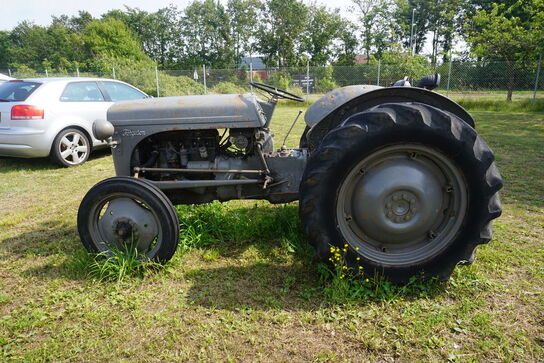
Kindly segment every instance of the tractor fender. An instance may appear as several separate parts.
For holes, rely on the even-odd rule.
[[[309,107],[305,115],[305,122],[310,129],[307,136],[308,144],[311,149],[315,149],[328,131],[336,127],[350,115],[361,112],[375,106],[386,103],[415,102],[426,104],[455,114],[472,127],[475,127],[474,119],[463,107],[450,99],[438,93],[421,88],[411,87],[383,87],[368,85],[357,85],[339,88],[326,94]]]

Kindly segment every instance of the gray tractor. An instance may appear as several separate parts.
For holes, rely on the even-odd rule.
[[[404,80],[390,87],[362,85],[343,87],[326,94],[307,109],[304,118],[307,125],[298,148],[275,147],[270,123],[277,102],[281,99],[303,102],[302,98],[283,90],[260,83],[252,83],[253,88],[262,91],[263,100],[254,94],[214,95],[157,98],[119,102],[109,109],[106,120],[97,120],[92,128],[96,139],[109,140],[117,176],[101,181],[89,190],[80,204],[77,222],[81,240],[88,251],[109,255],[114,250],[131,246],[150,259],[165,263],[173,257],[179,240],[179,224],[174,204],[194,204],[237,199],[265,199],[272,203],[286,203],[298,200],[300,217],[307,239],[315,248],[319,259],[328,262],[331,248],[348,246],[345,259],[348,266],[372,274],[378,273],[395,282],[405,282],[414,275],[447,279],[457,264],[473,262],[475,248],[491,239],[491,222],[502,213],[498,193],[503,183],[495,165],[493,152],[476,132],[473,118],[457,103],[431,90],[438,85],[439,77],[427,75],[413,88]]]

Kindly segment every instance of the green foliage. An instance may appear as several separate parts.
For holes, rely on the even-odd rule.
[[[351,24],[340,16],[338,10],[329,11],[325,6],[309,6],[309,20],[302,38],[301,47],[301,52],[306,53],[310,58],[310,64],[316,66],[321,66],[326,65],[333,61],[345,56],[346,51],[349,52],[345,47],[346,43],[342,40],[346,37],[347,28]]]
[[[333,302],[340,303],[358,302],[371,300],[392,301],[406,297],[415,297],[422,298],[431,296],[443,290],[444,286],[437,279],[424,281],[426,280],[416,277],[412,277],[408,283],[404,285],[396,285],[378,275],[372,276],[367,276],[364,270],[361,266],[355,269],[347,266],[345,260],[345,256],[348,247],[347,243],[343,248],[335,247],[330,248],[331,256],[329,259],[330,265],[320,264],[318,268],[324,288],[323,289],[325,296]]]
[[[37,74],[36,70],[35,70],[24,64],[19,64],[15,63],[13,65],[15,69],[15,71],[14,75],[21,78],[25,77],[27,78],[35,76]]]
[[[491,9],[477,11],[471,22],[467,24],[466,28],[468,39],[472,46],[472,51],[475,55],[489,59],[505,61],[511,69],[525,68],[529,62],[534,61],[538,53],[543,51],[544,31],[544,23],[542,14],[544,10],[544,0],[520,0],[510,5],[504,4],[493,4]],[[508,89],[507,100],[511,102],[515,79],[514,72],[509,72],[507,84]]]
[[[146,256],[139,253],[136,247],[127,247],[123,249],[114,248],[108,253],[102,253],[95,255],[84,253],[79,254],[75,260],[69,262],[67,266],[72,271],[77,274],[83,274],[101,281],[112,281],[118,284],[128,278],[141,278],[150,272],[163,268],[161,264],[151,261]]]
[[[143,62],[151,65],[152,61],[142,50],[139,42],[136,37],[122,21],[112,18],[108,18],[103,20],[96,20],[89,23],[82,34],[82,38],[86,49],[92,56],[90,60],[91,68],[97,71],[110,71],[112,64],[130,65],[131,62]]]
[[[316,77],[316,91],[324,93],[331,91],[339,87],[338,86],[334,79],[334,69],[331,65],[321,68],[316,72],[314,72]]]
[[[390,0],[353,0],[359,20],[361,32],[361,41],[367,57],[373,52],[379,57],[384,50],[388,48],[390,44],[394,41],[394,34],[393,15],[391,10],[393,7],[393,2]]]
[[[230,23],[226,10],[222,4],[213,0],[195,0],[185,8],[183,16],[181,20],[181,24],[184,41],[181,47],[181,51],[185,55],[181,65],[189,69],[205,64],[212,65],[217,68],[229,68],[233,66],[234,54],[234,44],[229,30]]]
[[[266,21],[262,22],[258,34],[259,41],[257,45],[257,50],[265,56],[265,63],[270,66],[297,66],[300,60],[298,50],[301,36],[305,30],[308,17],[308,7],[299,0],[268,0],[265,5]]]
[[[386,51],[382,53],[381,62],[381,78],[395,80],[401,79],[406,76],[413,79],[418,79],[433,72],[433,69],[431,68],[427,58],[419,55],[411,56],[407,54],[403,54],[398,52]],[[376,59],[371,59],[371,64],[377,64]]]
[[[241,94],[246,92],[246,90],[242,87],[241,87],[234,83],[230,82],[220,82],[212,88],[211,93],[216,94]]]
[[[288,72],[284,71],[275,71],[270,73],[269,77],[266,82],[267,84],[275,86],[281,89],[287,90],[292,86],[293,82],[291,76]]]
[[[198,95],[204,93],[204,89],[203,85],[190,78],[186,76],[172,76],[159,72],[159,82],[161,86],[161,96],[169,96],[192,95]]]

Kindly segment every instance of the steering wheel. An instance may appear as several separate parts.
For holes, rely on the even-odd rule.
[[[273,86],[261,83],[255,82],[250,82],[250,85],[256,88],[266,92],[281,99],[286,99],[295,101],[300,102],[306,102],[303,98],[296,95],[285,90],[277,88]]]

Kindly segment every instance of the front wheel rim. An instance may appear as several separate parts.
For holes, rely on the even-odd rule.
[[[439,151],[433,148],[417,144],[404,144],[385,147],[373,153],[357,163],[341,183],[336,205],[336,217],[338,228],[345,240],[365,258],[383,266],[407,266],[425,262],[440,254],[455,239],[465,217],[468,200],[468,193],[463,175],[455,163]]]
[[[70,165],[77,165],[82,163],[87,158],[89,146],[86,137],[80,133],[75,131],[65,133],[59,143],[59,154],[63,161]]]
[[[114,249],[125,251],[129,249],[136,249],[139,254],[146,255],[149,259],[153,258],[161,247],[164,232],[159,215],[140,198],[130,193],[112,193],[102,197],[92,205],[87,223],[90,237],[98,251],[109,256]]]

